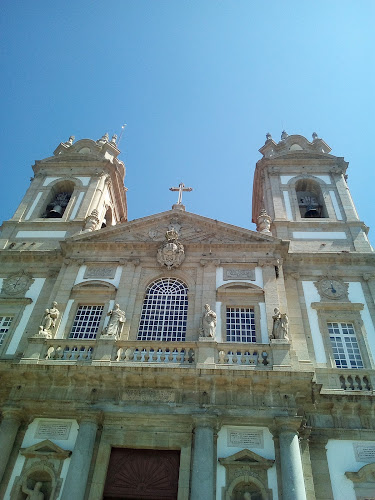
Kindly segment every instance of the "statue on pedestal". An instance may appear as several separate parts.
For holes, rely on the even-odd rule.
[[[204,305],[204,311],[201,322],[201,333],[202,333],[204,337],[211,337],[213,340],[215,337],[217,320],[217,316],[216,314],[211,308],[209,304]]]
[[[288,336],[289,328],[289,321],[288,317],[286,313],[281,313],[279,308],[275,308],[273,318],[273,326],[272,333],[270,338],[280,340],[289,340]]]
[[[124,324],[126,320],[125,312],[121,310],[119,304],[115,304],[114,309],[108,312],[108,316],[110,316],[109,325],[105,328],[104,335],[108,337],[119,338],[121,334]]]
[[[57,302],[53,301],[51,309],[46,309],[42,322],[39,328],[38,336],[48,338],[52,338],[53,330],[55,329],[56,323],[59,317],[60,313],[57,307]]]

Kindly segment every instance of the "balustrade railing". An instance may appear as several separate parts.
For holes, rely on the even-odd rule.
[[[347,395],[353,392],[374,392],[375,388],[375,370],[355,369],[322,368],[316,368],[315,378],[317,384],[321,385],[321,393],[329,393],[339,391],[342,393],[344,390]]]
[[[46,342],[48,342],[47,352],[45,358],[47,360],[74,361],[91,361],[93,357],[93,353],[94,349],[92,343],[83,341],[71,340],[67,339],[63,341],[50,340]]]
[[[340,375],[339,379],[342,390],[343,389],[346,391],[371,391],[373,390],[370,377],[368,375],[364,375],[359,373],[352,373]]]
[[[266,344],[230,344],[226,343],[218,345],[218,359],[217,363],[222,365],[249,366],[256,366],[260,368],[272,368],[272,353],[270,345]]]
[[[195,354],[196,344],[185,342],[151,342],[147,341],[137,342],[130,341],[126,342],[118,342],[116,354],[113,361],[131,363],[146,363],[173,364],[188,365],[194,363],[195,359]]]

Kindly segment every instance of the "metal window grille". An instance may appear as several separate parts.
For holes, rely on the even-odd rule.
[[[328,330],[332,347],[336,367],[341,368],[363,368],[363,363],[358,344],[354,328],[351,323],[328,323]]]
[[[1,346],[3,342],[12,322],[13,318],[12,316],[0,316],[0,344]]]
[[[235,307],[228,307],[226,310],[226,322],[227,342],[256,342],[255,317],[254,310],[253,308]]]
[[[188,288],[181,280],[174,278],[163,278],[151,283],[147,289],[143,305],[138,333],[138,340],[179,341],[185,341],[187,320],[188,302],[187,292]]]
[[[83,305],[79,306],[75,316],[69,338],[80,339],[95,339],[99,326],[103,311],[103,305]]]

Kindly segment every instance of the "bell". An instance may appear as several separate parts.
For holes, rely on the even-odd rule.
[[[305,212],[305,218],[320,218],[320,215],[317,209],[316,208],[312,208]]]
[[[62,218],[62,217],[64,210],[60,205],[56,205],[48,212],[47,217],[50,218]]]

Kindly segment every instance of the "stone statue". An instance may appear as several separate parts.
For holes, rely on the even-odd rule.
[[[113,134],[111,139],[111,143],[116,144],[117,138],[118,137],[117,134]]]
[[[53,331],[55,327],[60,314],[59,310],[57,308],[57,302],[53,301],[51,309],[46,309],[42,322],[39,328],[39,334],[37,335],[43,336],[47,338],[51,338]]]
[[[204,305],[204,312],[202,317],[201,326],[201,331],[204,337],[210,337],[214,339],[215,337],[217,320],[217,316],[215,312],[211,309],[209,304]]]
[[[105,330],[105,334],[117,338],[119,337],[122,331],[125,320],[126,322],[125,312],[120,309],[119,304],[115,304],[115,308],[107,313],[110,318],[109,323]]]
[[[281,136],[281,140],[285,140],[288,136],[287,132],[284,130],[283,129]]]
[[[42,486],[42,482],[37,482],[32,490],[27,487],[26,482],[22,487],[22,492],[28,495],[26,499],[27,500],[44,500],[44,495],[40,490]]]
[[[243,496],[243,500],[251,500],[251,493],[249,492],[245,492]]]
[[[290,340],[288,339],[289,325],[289,321],[288,317],[286,313],[280,313],[279,308],[275,308],[273,318],[273,328],[271,336],[271,339],[286,340]]]
[[[269,216],[264,208],[262,208],[259,215],[257,219],[257,231],[268,234],[272,234],[271,233],[270,229],[272,220],[270,216]]]
[[[267,133],[266,136],[266,141],[273,139],[272,138],[272,137],[270,133]]]

